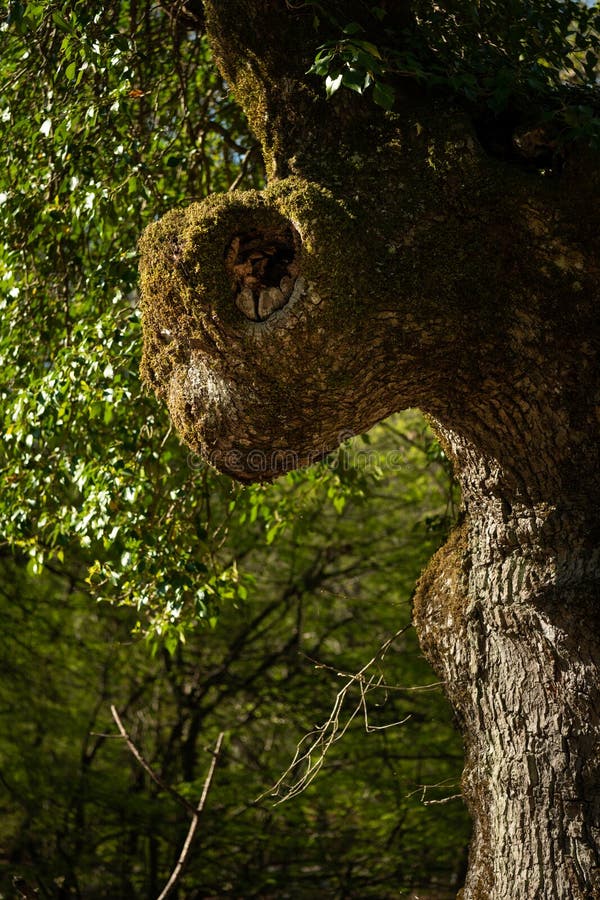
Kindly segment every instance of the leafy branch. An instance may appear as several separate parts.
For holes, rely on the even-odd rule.
[[[460,0],[449,9],[427,0],[417,0],[412,24],[399,32],[387,25],[387,10],[365,3],[362,20],[340,25],[337,17],[317,2],[307,1],[316,10],[314,26],[321,29],[321,17],[336,36],[320,44],[309,72],[323,78],[328,98],[343,87],[363,95],[368,89],[376,103],[386,109],[393,109],[401,81],[409,79],[432,92],[453,95],[480,116],[500,117],[509,111],[523,120],[538,115],[541,107],[545,125],[554,132],[559,142],[582,138],[592,146],[600,146],[600,105],[597,88],[600,69],[600,12],[597,4],[591,7],[576,0],[544,0],[538,4],[515,0],[503,4],[493,0]]]

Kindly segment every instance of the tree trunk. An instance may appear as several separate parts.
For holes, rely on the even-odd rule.
[[[597,579],[597,553],[582,546],[577,514],[572,509],[552,523],[557,508],[522,504],[516,511],[510,502],[499,500],[483,519],[469,516],[431,563],[419,585],[415,607],[416,624],[423,649],[443,679],[464,736],[466,751],[463,792],[473,819],[474,832],[464,897],[512,900],[600,898],[600,638]]]
[[[577,900],[600,897],[600,739],[599,504],[599,170],[596,157],[573,151],[560,172],[540,173],[488,156],[466,115],[414,92],[400,96],[395,114],[382,114],[362,98],[337,95],[326,105],[306,72],[312,52],[307,13],[273,0],[205,1],[206,19],[217,60],[262,142],[271,181],[264,193],[231,193],[170,214],[147,231],[141,243],[145,378],[168,406],[183,439],[219,468],[243,480],[264,480],[319,458],[348,436],[409,405],[428,412],[462,483],[465,520],[422,577],[414,612],[422,646],[443,678],[464,735],[467,754],[463,791],[474,821],[474,835],[464,900]]]

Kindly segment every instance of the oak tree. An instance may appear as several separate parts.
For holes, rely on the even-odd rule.
[[[464,898],[588,898],[600,896],[600,658],[598,602],[600,469],[598,463],[598,359],[599,189],[597,95],[597,12],[575,2],[370,3],[348,0],[326,5],[275,0],[207,0],[186,7],[198,26],[206,27],[218,65],[262,145],[269,181],[264,191],[231,192],[168,214],[147,230],[142,242],[144,376],[167,404],[181,436],[218,468],[244,481],[267,480],[326,454],[350,433],[360,433],[394,411],[413,406],[427,412],[455,468],[464,496],[464,520],[422,576],[414,606],[421,645],[443,679],[464,736],[467,756],[462,788],[475,825]]]

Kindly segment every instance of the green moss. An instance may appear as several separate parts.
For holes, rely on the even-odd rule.
[[[414,617],[421,644],[425,650],[430,661],[441,677],[445,678],[441,661],[444,657],[445,632],[449,627],[455,632],[466,629],[465,618],[466,607],[468,600],[464,588],[460,582],[464,560],[469,559],[468,525],[465,521],[459,526],[455,527],[447,541],[433,557],[418,583],[414,599]]]
[[[373,252],[361,238],[359,220],[346,201],[336,198],[328,188],[296,178],[273,183],[264,193],[252,192],[215,195],[184,210],[173,211],[147,229],[140,242],[140,268],[141,302],[144,334],[143,377],[160,395],[164,394],[173,366],[186,360],[195,341],[210,339],[225,352],[227,348],[227,330],[239,326],[240,314],[233,301],[234,285],[225,263],[226,252],[234,236],[250,232],[284,232],[291,224],[301,236],[298,261],[301,275],[315,285],[332,318],[349,313],[367,300],[374,288],[374,281],[369,262]],[[350,253],[354,265],[347,264]]]
[[[173,366],[188,359],[190,351],[200,336],[217,344],[222,350],[226,349],[226,329],[236,323],[240,315],[233,302],[233,287],[225,265],[226,252],[235,234],[255,229],[280,230],[287,227],[287,222],[275,206],[268,204],[259,192],[213,195],[200,204],[193,204],[184,210],[173,211],[146,229],[140,241],[140,280],[144,346],[141,368],[143,378],[163,397]]]
[[[358,305],[372,280],[367,259],[368,251],[361,239],[359,221],[347,202],[335,196],[329,188],[315,183],[293,177],[273,184],[265,190],[265,195],[298,230],[302,240],[301,268],[304,277],[317,286],[318,293],[324,301],[333,301],[336,316]],[[349,252],[354,255],[354,265],[349,265]],[[364,273],[367,277],[363,279],[357,277],[357,273]],[[360,267],[360,260],[364,253],[364,264]]]

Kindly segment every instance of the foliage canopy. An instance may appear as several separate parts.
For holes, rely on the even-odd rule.
[[[556,140],[562,142],[582,139],[596,147],[600,146],[600,106],[596,92],[600,55],[600,13],[597,6],[573,0],[544,0],[536,2],[481,0],[461,0],[443,5],[421,0],[411,5],[414,15],[400,31],[390,23],[389,5],[359,4],[357,20],[346,22],[344,4],[325,4],[309,0],[315,11],[314,25],[318,29],[324,24],[333,36],[320,46],[310,71],[324,78],[329,97],[341,86],[360,93],[372,87],[374,101],[387,109],[393,108],[398,88],[415,81],[431,91],[453,96],[471,110],[482,123],[507,118],[515,129],[545,126]]]

